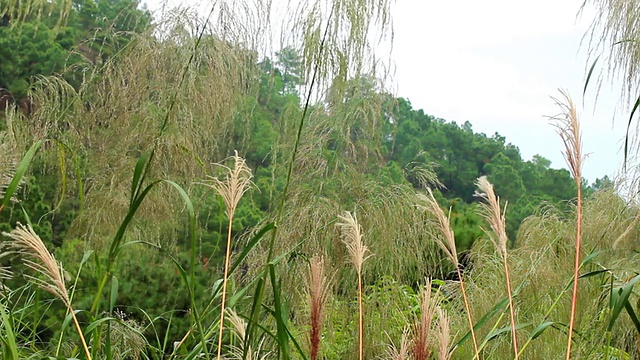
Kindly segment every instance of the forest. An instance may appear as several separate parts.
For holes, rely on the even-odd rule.
[[[432,115],[389,91],[373,37],[389,40],[392,35],[391,0],[309,0],[286,10],[289,23],[275,24],[271,1],[217,1],[202,10],[179,6],[155,16],[138,0],[0,0],[0,299],[0,348],[3,359],[486,359],[640,359],[639,274],[638,248],[640,213],[635,198],[622,194],[619,183],[606,176],[589,184],[581,175],[583,159],[579,116],[572,95],[564,92],[555,98],[561,116],[550,119],[566,149],[567,168],[554,168],[542,155],[524,160],[517,146],[501,135],[475,132],[470,121],[460,124]],[[622,71],[628,81],[622,95],[635,103],[628,121],[630,127],[640,100],[636,101],[640,28],[630,19],[640,13],[621,0],[590,1],[599,10],[592,35],[613,43],[608,58],[594,61],[586,78],[585,91],[597,91],[589,81],[595,69]],[[273,44],[269,34],[276,25],[294,36],[288,44]],[[635,146],[625,147],[625,158],[635,156]],[[625,185],[632,188],[636,182],[631,171]]]

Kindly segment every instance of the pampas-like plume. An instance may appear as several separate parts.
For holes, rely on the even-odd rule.
[[[324,257],[317,254],[310,259],[309,270],[308,288],[311,314],[310,315],[310,332],[309,336],[310,348],[310,360],[318,360],[324,317],[324,308],[328,293],[327,289],[324,262]]]
[[[442,237],[436,236],[435,240],[438,245],[454,265],[458,276],[468,322],[474,347],[475,354],[474,358],[479,359],[479,349],[469,303],[464,284],[463,274],[460,268],[455,241],[455,237],[450,225],[449,218],[446,216],[436,200],[431,189],[427,189],[427,195],[418,194],[419,200],[427,205],[418,205],[418,207],[430,213],[436,220],[438,229],[442,233]]]
[[[243,357],[245,340],[247,327],[247,323],[232,309],[227,309],[228,315],[228,321],[231,323],[233,332],[237,335],[240,341],[238,347],[232,347],[231,355],[236,359],[249,360],[259,360],[266,359],[269,353],[267,353],[260,357],[260,350],[262,342],[260,344],[257,351],[252,350],[250,346],[247,349],[246,353],[246,357]]]
[[[28,279],[44,290],[52,294],[62,300],[71,315],[83,346],[87,359],[91,360],[91,355],[90,353],[70,300],[65,284],[63,268],[46,248],[43,242],[34,231],[30,225],[26,226],[18,223],[17,227],[9,233],[3,232],[2,234],[12,240],[7,244],[7,248],[21,255],[24,263],[26,267],[33,271],[36,275],[24,275]]]
[[[402,335],[399,347],[395,346],[391,341],[387,348],[386,355],[389,360],[409,360],[409,345],[410,347],[409,335],[410,331],[409,328],[405,328]]]
[[[433,296],[432,291],[431,281],[428,281],[420,296],[420,317],[415,322],[413,328],[413,344],[412,348],[413,358],[417,360],[429,359],[432,352],[433,339],[431,337],[432,322],[435,314],[438,303],[439,292],[436,292],[435,296]]]
[[[338,218],[344,222],[336,224],[341,229],[342,235],[342,240],[345,244],[350,255],[350,259],[356,270],[358,277],[358,294],[359,316],[359,359],[363,360],[364,345],[363,342],[364,331],[363,318],[363,301],[362,278],[362,267],[364,262],[372,255],[367,253],[369,250],[362,240],[362,230],[357,220],[356,216],[347,211],[342,215]]]
[[[440,307],[436,307],[437,326],[438,352],[438,360],[450,360],[452,353],[450,342],[450,322],[447,313]]]
[[[215,177],[209,176],[207,180],[204,184],[212,188],[222,197],[225,204],[227,217],[229,221],[226,248],[224,273],[219,328],[218,341],[217,360],[221,359],[222,342],[223,334],[228,273],[230,264],[232,229],[234,214],[238,204],[243,195],[254,185],[251,181],[252,175],[251,170],[246,164],[245,159],[239,157],[236,151],[234,156],[230,157],[234,162],[234,167],[232,168],[219,164],[217,164],[227,170],[226,174],[222,180]]]
[[[506,232],[505,218],[506,206],[501,212],[499,198],[495,194],[492,184],[487,179],[485,175],[477,179],[476,184],[478,189],[474,195],[486,200],[480,204],[481,214],[489,224],[492,231],[490,232],[485,230],[485,232],[492,242],[496,250],[500,255],[503,261],[509,305],[512,338],[515,357],[516,360],[519,358],[515,314],[507,255],[507,246],[508,238]]]
[[[576,109],[569,95],[565,92],[561,90],[561,94],[564,100],[554,99],[555,103],[561,110],[561,115],[555,116],[551,118],[552,123],[555,127],[564,144],[565,150],[563,154],[566,160],[577,187],[576,229],[575,257],[571,309],[566,357],[567,360],[571,358],[572,338],[575,320],[575,316],[577,305],[578,283],[580,261],[581,239],[582,213],[582,195],[581,191],[582,187],[582,164],[584,160],[584,156],[582,150],[580,125]]]

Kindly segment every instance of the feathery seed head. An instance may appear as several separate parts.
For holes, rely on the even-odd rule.
[[[450,334],[450,323],[449,318],[447,314],[439,305],[436,309],[437,325],[438,353],[438,360],[450,360],[452,353],[450,342],[451,341]]]
[[[318,358],[323,322],[325,302],[328,294],[326,280],[324,264],[324,256],[316,254],[310,260],[308,286],[310,307],[311,312],[310,317],[310,332],[309,336],[310,346],[310,358],[314,360]]]
[[[565,147],[563,154],[569,166],[569,169],[576,183],[580,186],[581,179],[582,163],[584,159],[582,152],[582,143],[581,138],[580,125],[577,113],[576,108],[570,96],[565,91],[560,90],[563,99],[552,98],[561,110],[561,114],[549,118],[563,142]]]
[[[60,299],[69,307],[70,302],[65,284],[63,268],[46,248],[42,241],[30,225],[25,226],[19,223],[17,227],[9,233],[3,232],[2,234],[11,240],[7,245],[8,248],[23,256],[23,263],[29,268],[37,274],[25,276],[43,289],[51,293]]]
[[[445,215],[442,209],[437,202],[431,189],[427,189],[427,195],[421,194],[417,194],[420,201],[427,205],[416,205],[420,208],[430,213],[436,219],[437,227],[442,234],[442,238],[437,236],[434,238],[437,244],[456,267],[459,265],[458,260],[454,234],[449,221],[449,217]]]
[[[350,256],[351,261],[355,267],[358,275],[362,275],[362,264],[373,254],[367,254],[369,250],[366,245],[364,245],[362,238],[362,230],[355,215],[347,211],[337,217],[344,222],[337,223],[337,225],[340,229],[342,234],[342,241],[346,246]]]
[[[480,204],[481,214],[489,224],[493,233],[486,231],[485,232],[489,237],[497,251],[503,256],[506,256],[508,237],[507,239],[505,220],[506,204],[502,212],[500,206],[499,197],[495,195],[493,186],[488,180],[486,176],[482,176],[476,180],[476,185],[478,188],[474,195],[486,201]]]
[[[220,164],[215,164],[228,170],[222,179],[211,176],[201,184],[208,186],[217,192],[223,198],[226,208],[226,212],[228,216],[232,216],[235,211],[240,200],[244,194],[253,186],[251,169],[247,166],[244,158],[239,156],[235,150],[235,155],[231,157],[234,163],[233,168]]]

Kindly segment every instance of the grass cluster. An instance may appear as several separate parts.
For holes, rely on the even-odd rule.
[[[169,12],[153,33],[138,37],[123,52],[89,73],[78,90],[56,77],[39,79],[31,96],[38,105],[28,123],[16,111],[3,115],[7,127],[0,134],[0,213],[22,199],[20,190],[34,161],[60,172],[60,195],[79,198],[78,215],[67,234],[71,241],[53,253],[28,223],[3,233],[1,248],[0,346],[3,358],[208,359],[534,359],[547,358],[624,359],[639,358],[640,321],[637,315],[639,208],[608,188],[583,199],[581,193],[583,156],[577,109],[567,94],[557,102],[562,113],[552,119],[566,148],[565,156],[578,190],[566,212],[543,204],[522,226],[512,249],[505,228],[506,205],[485,176],[477,179],[478,212],[484,222],[485,236],[460,255],[447,209],[435,197],[439,182],[428,169],[419,169],[417,187],[372,181],[361,173],[379,160],[379,132],[387,98],[381,90],[370,38],[390,26],[388,1],[309,1],[291,14],[292,23],[282,26],[299,37],[306,94],[304,106],[292,106],[281,114],[281,131],[268,153],[273,162],[270,211],[255,228],[242,233],[235,231],[239,205],[255,191],[252,170],[234,148],[246,146],[248,120],[260,110],[246,99],[258,93],[257,51],[262,51],[260,33],[268,29],[269,2],[256,1],[238,9],[223,1],[213,7],[208,18],[189,17],[187,12]],[[208,190],[216,194],[220,213],[226,220],[222,263],[212,265],[198,235]],[[168,299],[161,310],[145,307],[150,292]],[[143,274],[143,284],[130,283],[126,273],[132,269]],[[62,323],[47,322],[55,312]]]

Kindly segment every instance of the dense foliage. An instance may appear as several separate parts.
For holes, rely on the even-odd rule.
[[[470,121],[460,125],[413,108],[409,100],[389,94],[366,61],[370,20],[384,28],[388,22],[387,1],[340,3],[327,14],[320,5],[303,11],[293,29],[306,33],[297,46],[286,46],[267,56],[255,38],[264,31],[261,3],[239,15],[220,4],[218,22],[205,20],[185,10],[171,12],[153,25],[150,13],[131,0],[74,0],[68,9],[56,2],[42,4],[42,12],[15,12],[17,2],[0,0],[0,196],[0,227],[8,250],[21,223],[28,224],[61,263],[70,298],[42,285],[50,276],[12,252],[0,253],[1,262],[14,270],[12,278],[0,270],[6,295],[0,301],[1,345],[5,359],[42,356],[115,359],[210,358],[218,350],[233,358],[306,358],[316,344],[306,332],[322,326],[312,320],[326,313],[321,352],[325,359],[400,358],[402,344],[448,323],[451,343],[430,354],[440,359],[474,357],[466,316],[476,323],[484,359],[513,356],[507,302],[515,297],[521,341],[538,343],[523,353],[531,359],[557,356],[566,339],[573,224],[577,216],[576,183],[569,170],[552,168],[549,160],[539,156],[524,160],[517,147],[497,132],[491,136],[474,132]],[[627,289],[636,261],[633,244],[638,235],[638,210],[611,190],[612,182],[606,177],[581,186],[585,199],[583,296],[588,299],[579,314],[576,355],[624,358],[638,355],[632,341],[640,329]],[[480,202],[477,179],[485,176],[495,189],[500,210],[506,205],[506,230],[499,236]],[[299,279],[312,278],[310,264],[328,269],[330,284],[303,287]],[[421,359],[443,339],[421,344],[404,350]],[[244,188],[232,190],[234,170],[246,160]],[[509,246],[495,252],[487,245],[496,235]],[[426,211],[430,190],[442,213]],[[308,297],[325,308],[319,313],[307,308]],[[505,292],[503,266],[515,289]],[[457,290],[464,282],[471,302]],[[41,271],[26,284],[23,275]],[[630,316],[616,322],[623,307]],[[451,250],[437,241],[449,238]],[[73,331],[70,313],[79,318]]]

